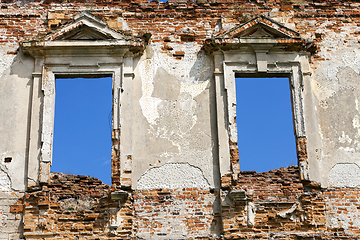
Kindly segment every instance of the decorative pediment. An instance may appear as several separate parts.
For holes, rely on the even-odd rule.
[[[22,43],[23,49],[33,55],[38,53],[46,55],[46,50],[52,51],[52,54],[57,54],[67,50],[72,51],[75,49],[79,49],[83,47],[96,49],[96,48],[103,52],[107,49],[112,52],[115,48],[124,50],[128,49],[134,52],[136,52],[144,48],[144,40],[141,38],[128,35],[110,28],[106,22],[87,12],[83,12],[76,15],[72,21],[53,32],[48,33],[45,37],[38,39]],[[41,52],[34,53],[40,49],[41,47]],[[97,52],[91,52],[94,54]]]
[[[282,53],[287,52],[295,52],[306,51],[311,52],[312,43],[308,42],[301,38],[299,33],[271,19],[262,15],[246,23],[237,25],[229,30],[224,30],[217,33],[210,39],[205,40],[204,49],[210,53],[218,52],[217,55],[226,52],[231,52],[235,56],[237,52],[246,53],[255,53],[257,72],[262,73],[268,71],[269,53],[280,52]],[[242,58],[238,54],[237,59]]]
[[[74,17],[72,22],[59,29],[53,33],[51,33],[45,37],[44,41],[45,40],[49,41],[50,40],[111,40],[115,39],[120,40],[127,39],[124,35],[110,28],[105,21],[102,20],[87,12],[82,12]]]
[[[262,15],[248,22],[234,27],[229,30],[217,33],[214,37],[216,39],[237,39],[241,38],[264,39],[287,39],[300,40],[300,34],[295,31],[290,29],[275,21]]]
[[[55,38],[55,40],[105,40],[114,39],[114,37],[109,34],[104,33],[95,29],[84,24],[83,24],[70,31],[63,34]]]
[[[253,51],[265,53],[271,49],[275,49],[289,51],[306,51],[313,52],[312,46],[313,46],[312,42],[308,42],[301,38],[299,33],[267,17],[262,15],[244,24],[240,24],[232,28],[215,33],[212,38],[205,41],[204,49],[208,52],[220,51],[236,50],[240,48],[246,48],[250,51]]]

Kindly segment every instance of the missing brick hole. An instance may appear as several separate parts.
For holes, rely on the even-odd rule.
[[[10,163],[12,161],[12,157],[6,157],[4,160],[5,163]]]
[[[322,33],[315,33],[315,38],[318,39],[322,39],[322,38],[324,34]]]
[[[195,37],[193,36],[192,36],[185,35],[181,36],[181,41],[186,42],[191,42],[195,41]]]
[[[177,51],[173,54],[173,58],[174,56],[175,58],[180,60],[180,59],[184,57],[185,53],[186,52],[181,51]]]
[[[50,27],[51,30],[55,30],[60,26],[57,24],[51,24]]]
[[[166,44],[165,44],[163,48],[165,50],[172,50],[174,49],[170,46]]]

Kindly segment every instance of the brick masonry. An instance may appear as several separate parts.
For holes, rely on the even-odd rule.
[[[359,227],[356,219],[359,213],[357,206],[359,206],[359,193],[357,189],[311,189],[303,185],[299,179],[299,173],[298,168],[294,166],[287,167],[262,173],[250,172],[240,172],[238,183],[234,188],[245,190],[247,195],[247,199],[243,201],[233,203],[233,205],[223,206],[223,213],[224,235],[225,239],[306,239],[310,238],[319,239],[338,239],[342,238],[351,239],[357,239],[359,235]],[[248,221],[249,201],[255,206],[255,212],[254,225],[249,225]],[[336,222],[337,227],[328,228],[327,221],[331,221]]]
[[[359,189],[311,189],[303,185],[299,178],[299,167],[291,166],[262,173],[247,171],[241,171],[236,185],[233,185],[232,190],[245,190],[247,197],[239,201],[228,199],[226,190],[222,192],[222,204],[221,219],[214,208],[218,192],[211,190],[202,190],[193,188],[169,190],[160,189],[130,191],[126,201],[122,203],[111,199],[111,193],[114,189],[98,180],[87,176],[78,176],[53,173],[49,184],[44,186],[41,191],[34,191],[19,199],[17,204],[12,205],[10,211],[14,214],[24,214],[24,238],[29,239],[77,239],[130,239],[135,236],[140,239],[165,238],[170,235],[178,239],[209,239],[216,238],[217,225],[223,225],[221,239],[359,239]],[[249,215],[249,210],[254,212],[253,221]],[[337,227],[329,227],[328,221],[332,221],[331,225]]]
[[[145,239],[149,239],[153,237],[162,237],[166,238],[170,235],[176,238],[193,238],[205,236],[211,236],[211,232],[214,222],[213,202],[216,196],[208,190],[204,190],[192,188],[185,188],[187,189],[165,190],[160,189],[136,191],[134,193],[134,202],[135,222],[138,228],[137,235]]]
[[[52,174],[48,184],[32,189],[23,196],[17,192],[9,190],[5,195],[1,195],[0,218],[0,231],[6,231],[3,222],[15,223],[22,222],[17,226],[19,236],[29,239],[112,239],[157,238],[168,239],[170,235],[179,239],[209,239],[218,237],[224,239],[360,239],[359,188],[321,188],[315,183],[304,181],[304,176],[300,176],[298,167],[289,167],[262,173],[250,172],[239,172],[238,159],[238,145],[230,141],[230,156],[231,166],[234,173],[222,176],[220,189],[199,189],[195,188],[135,190],[131,188],[131,176],[132,156],[120,160],[119,140],[116,136],[121,131],[116,129],[113,133],[112,170],[112,186],[105,185],[92,177]],[[331,60],[324,52],[331,52],[334,47],[322,48],[326,41],[324,32],[344,34],[341,47],[345,48],[354,43],[359,43],[360,9],[357,1],[280,1],[208,0],[186,1],[180,0],[163,3],[156,1],[129,0],[97,1],[51,1],[46,0],[26,2],[4,1],[0,2],[0,45],[11,46],[3,55],[16,56],[21,50],[17,45],[22,41],[39,38],[71,21],[76,14],[85,10],[106,21],[110,27],[129,35],[142,36],[146,33],[152,33],[149,44],[161,44],[161,52],[180,61],[186,53],[175,48],[173,44],[184,46],[190,43],[201,48],[205,40],[211,37],[216,28],[223,27],[245,22],[260,14],[269,15],[273,18],[282,19],[305,39],[314,41],[310,63],[315,70],[319,63]],[[297,141],[299,162],[307,161],[306,139],[301,137]],[[129,194],[124,202],[112,199],[111,194],[121,188]],[[247,196],[241,200],[229,199],[229,192],[243,189]],[[120,174],[120,161],[128,167]]]
[[[356,6],[356,2],[344,4],[340,2],[328,2],[298,1],[291,2],[281,1],[259,1],[251,3],[244,1],[209,1],[205,0],[193,1],[169,1],[165,3],[154,1],[95,1],[88,3],[81,1],[70,1],[66,4],[54,1],[35,1],[24,6],[13,1],[2,1],[0,14],[1,43],[17,43],[21,41],[38,38],[70,21],[76,14],[84,9],[91,9],[91,13],[107,21],[112,28],[136,35],[147,32],[152,33],[151,42],[164,42],[175,41],[179,43],[190,41],[188,36],[194,35],[190,39],[201,45],[205,39],[209,37],[218,23],[228,24],[245,22],[260,14],[268,15],[274,8],[282,10],[277,13],[272,13],[272,17],[291,17],[290,22],[295,24],[295,30],[304,36],[311,34],[318,44],[322,39],[322,34],[315,35],[316,28],[327,21],[334,21],[333,25],[327,29],[337,32],[346,24],[359,24],[360,11]],[[125,21],[131,31],[123,29]],[[171,52],[165,45],[164,52]],[[355,32],[350,34],[356,36],[360,33]],[[310,22],[316,20],[316,25]],[[315,60],[322,60],[315,56]],[[191,26],[190,32],[186,31]],[[119,21],[121,17],[124,21]]]

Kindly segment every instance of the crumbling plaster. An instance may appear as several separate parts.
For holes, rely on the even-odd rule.
[[[178,189],[193,188],[209,190],[209,184],[203,176],[202,171],[198,168],[190,165],[186,163],[168,163],[158,167],[151,168],[145,172],[137,182],[137,189],[142,189],[146,190],[153,189]]]
[[[359,32],[359,26],[349,23],[344,23],[337,31],[333,31],[328,28],[334,25],[330,21],[326,21],[318,27],[316,32],[322,40],[319,46],[319,55],[325,61],[319,61],[313,64],[313,75],[311,85],[315,97],[314,107],[316,111],[319,135],[321,139],[321,145],[319,161],[322,187],[330,186],[333,183],[338,181],[333,179],[340,177],[333,174],[329,174],[337,163],[351,163],[360,164],[360,152],[359,115],[360,115],[358,102],[360,97],[360,90],[359,86],[360,78],[359,74],[360,70],[360,52],[358,48],[358,37],[352,32]],[[341,187],[351,187],[346,184]],[[347,181],[340,181],[344,183]]]
[[[134,91],[130,107],[132,112],[131,116],[137,116],[139,110],[146,121],[133,129],[142,128],[144,123],[149,125],[140,131],[150,140],[137,140],[122,149],[128,149],[122,156],[133,156],[133,185],[149,167],[157,167],[168,162],[187,162],[190,158],[192,163],[204,170],[203,174],[214,187],[214,176],[218,171],[213,147],[214,133],[214,123],[205,116],[215,117],[210,99],[212,92],[212,57],[199,49],[203,46],[194,42],[177,43],[177,37],[169,37],[174,40],[166,44],[173,54],[182,52],[179,59],[163,51],[163,44],[156,42],[149,44],[143,55],[133,59],[135,77],[133,87],[123,84],[127,95]],[[338,32],[331,29],[333,21],[325,21],[317,26],[316,36],[321,38],[318,55],[325,59],[321,61],[311,62],[312,76],[304,79],[304,86],[306,127],[308,134],[308,147],[310,174],[311,180],[321,182],[322,186],[328,186],[328,173],[334,164],[342,162],[357,162],[359,145],[358,138],[358,92],[356,79],[359,74],[359,52],[356,47],[357,41],[356,33],[359,27],[353,23],[338,25]],[[7,76],[5,70],[12,66],[11,78],[32,79],[24,73],[32,72],[32,60],[21,53],[15,58],[7,52],[15,52],[15,44],[2,47],[5,56],[2,60],[3,76]],[[30,117],[25,104],[16,104],[16,101],[26,102],[29,97],[30,85],[27,84],[22,93],[12,94],[11,89],[16,89],[19,82],[14,80],[1,83],[11,85],[2,87],[7,90],[2,96],[12,95],[5,98],[7,108],[13,106],[17,110],[3,112],[3,119],[11,119],[17,114],[21,114],[23,120]],[[294,13],[287,16],[273,8],[269,15],[286,26],[297,29],[298,22],[292,20]],[[159,147],[147,149],[155,156],[144,165],[143,157],[136,146],[138,141],[151,141],[150,145]],[[36,171],[36,166],[32,164],[27,166],[17,161],[8,165],[9,169],[21,169],[30,168],[30,172]],[[113,24],[114,18],[108,19],[111,26],[127,31],[131,28],[121,16],[116,21],[122,23],[118,26]],[[336,121],[333,112],[339,113],[345,109],[339,109],[339,99],[348,107],[347,114],[337,114],[344,120]],[[22,141],[22,148],[27,147],[27,138],[15,133],[19,140],[9,137],[18,143]],[[13,125],[5,129],[23,129],[24,122],[13,121],[20,127]],[[225,19],[220,27],[228,29],[237,24],[231,21],[227,24]],[[343,121],[347,123],[343,126],[333,130],[329,129]],[[20,156],[18,150],[14,150],[14,159],[25,158]],[[17,184],[23,185],[22,180],[14,180],[14,188]],[[314,37],[308,33],[304,33],[305,40]],[[3,150],[2,157],[13,153]],[[54,19],[60,16],[50,14],[48,19]],[[231,134],[232,141],[236,142],[236,134]],[[316,26],[316,22],[310,20],[306,23]],[[181,32],[193,32],[190,28],[181,30]],[[13,141],[4,141],[3,146],[9,145]],[[251,59],[249,64],[254,64],[257,59]],[[208,107],[198,102],[209,102]],[[316,104],[315,111],[310,108]],[[222,169],[228,169],[223,163]],[[250,53],[249,58],[255,58]],[[273,61],[269,55],[269,62]],[[241,58],[246,58],[244,53]],[[125,135],[130,135],[124,130]],[[229,170],[224,170],[222,175]],[[30,63],[24,65],[24,61]],[[9,149],[17,147],[5,147]],[[124,105],[129,103],[125,100]],[[207,34],[211,33],[209,28]],[[137,121],[142,121],[140,117]],[[166,79],[166,83],[162,79]]]
[[[344,229],[350,235],[360,227],[356,202],[359,176],[360,126],[359,112],[360,53],[359,48],[358,3],[344,4],[330,13],[323,11],[323,5],[336,3],[282,2],[263,9],[252,2],[249,9],[229,4],[178,1],[165,3],[151,2],[133,3],[129,5],[121,1],[121,7],[110,3],[102,5],[72,2],[52,4],[23,1],[15,3],[2,3],[1,12],[15,20],[6,19],[4,25],[13,27],[1,28],[2,38],[0,66],[0,238],[19,238],[22,209],[10,210],[21,196],[28,185],[38,187],[40,173],[47,178],[51,158],[53,101],[46,105],[51,114],[43,110],[42,92],[49,93],[55,89],[45,84],[49,79],[53,82],[55,73],[85,75],[90,68],[92,73],[115,74],[114,106],[119,107],[113,118],[119,145],[112,147],[120,153],[121,177],[130,179],[131,186],[124,185],[116,186],[136,193],[128,198],[129,211],[117,202],[111,202],[107,209],[112,219],[103,224],[111,226],[111,234],[117,234],[117,228],[134,221],[127,231],[141,238],[164,238],[209,237],[213,227],[224,228],[228,237],[235,232],[249,231],[241,234],[255,237],[254,228],[260,225],[261,217],[266,218],[267,230],[280,221],[273,216],[276,211],[285,222],[284,226],[293,224],[288,218],[299,211],[288,196],[292,194],[307,199],[301,204],[309,204],[299,226],[307,226],[317,237],[324,233],[324,216],[328,228]],[[300,175],[308,167],[307,188],[302,186],[297,176],[292,181],[277,175],[282,169],[249,183],[256,188],[266,180],[279,188],[275,194],[267,183],[260,189],[246,191],[248,195],[258,194],[257,204],[247,203],[245,212],[235,205],[221,209],[217,193],[226,195],[229,187],[242,189],[248,183],[234,178],[244,176],[233,174],[233,183],[220,190],[220,179],[235,169],[230,165],[229,141],[236,147],[235,75],[244,72],[256,75],[260,72],[294,73],[298,101],[294,101],[295,131],[307,152],[308,166],[300,164]],[[92,56],[93,52],[83,50],[98,41],[80,43],[48,41],[43,47],[54,47],[55,51],[47,58],[25,55],[17,43],[32,39],[40,40],[43,34],[53,28],[61,28],[70,22],[77,13],[86,9],[101,16],[107,23],[94,17],[89,25],[105,29],[112,37],[135,36],[143,37],[144,48],[120,53],[104,52],[104,58]],[[232,52],[225,48],[217,52],[203,50],[206,44],[218,31],[229,30],[247,18],[264,13],[269,17],[300,33],[305,44],[315,49],[300,54],[297,47],[284,51],[277,49],[264,53],[253,47],[234,45]],[[153,222],[159,225],[159,235],[153,236],[146,221],[151,213]],[[199,222],[200,230],[189,226],[187,217],[205,219]],[[40,215],[35,208],[27,223],[30,227]],[[246,229],[233,219],[246,215]],[[80,201],[62,200],[63,205],[73,208]],[[43,192],[38,191],[30,201],[36,205]],[[238,39],[238,43],[260,44],[250,39]],[[202,203],[200,212],[186,207]],[[270,206],[269,215],[263,215],[262,205]],[[342,8],[353,8],[351,17],[343,17],[348,13]],[[157,207],[153,212],[143,208],[147,204]],[[40,152],[42,134],[46,131],[47,136]],[[319,191],[305,192],[313,186],[322,187]],[[19,19],[26,21],[27,28],[20,27]],[[43,152],[47,157],[45,166],[41,161]],[[12,162],[4,163],[5,157],[12,157]],[[221,223],[217,220],[227,215],[228,219]],[[112,46],[109,40],[100,49]],[[281,204],[277,201],[278,193],[282,193]],[[268,231],[261,236],[276,236]],[[60,46],[72,50],[62,52]],[[156,11],[147,11],[155,5]],[[40,179],[43,185],[48,179]],[[151,31],[150,39],[144,40]],[[122,210],[129,212],[120,216]],[[107,63],[115,67],[104,67]],[[163,220],[171,215],[171,220]],[[1,228],[6,225],[6,231]]]
[[[17,190],[24,191],[26,182],[26,164],[28,144],[28,132],[23,129],[27,129],[27,121],[29,117],[29,95],[31,87],[31,74],[33,67],[34,60],[21,52],[17,52],[18,45],[10,44],[0,47],[2,57],[0,69],[0,105],[2,110],[0,112],[0,162],[7,170],[12,182],[12,189]],[[5,163],[5,158],[11,158],[11,162]],[[9,53],[18,53],[16,55]]]
[[[186,163],[198,167],[203,171],[199,174],[204,176],[213,188],[215,185],[214,175],[218,174],[213,154],[214,143],[211,136],[213,136],[211,117],[214,112],[210,110],[211,104],[210,98],[211,90],[211,58],[200,50],[200,46],[190,43],[183,46],[176,46],[178,51],[184,51],[184,56],[180,60],[160,52],[159,46],[148,46],[135,71],[135,79],[134,102],[139,102],[139,107],[134,110],[136,116],[135,121],[142,121],[136,124],[133,134],[143,137],[134,139],[133,176],[133,187],[139,188],[136,182],[147,169],[160,166],[167,163]],[[181,177],[186,179],[186,175]]]

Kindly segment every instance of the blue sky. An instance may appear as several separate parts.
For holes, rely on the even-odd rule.
[[[64,173],[85,175],[98,178],[107,184],[111,184],[111,120],[112,98],[112,81],[110,77],[100,79],[56,79],[56,94],[54,140],[53,161],[51,171]],[[297,164],[291,109],[289,82],[288,78],[269,78],[261,79],[257,78],[243,79],[236,79],[238,140],[240,160],[240,170],[261,172]]]
[[[51,170],[53,172],[57,172],[86,175],[98,178],[107,184],[111,184],[111,122],[112,100],[112,82],[111,78],[105,78],[101,79],[56,79],[56,93],[53,160]]]
[[[237,108],[238,141],[240,164],[240,170],[245,171],[254,171],[261,172],[291,165],[297,165],[296,150],[292,116],[289,83],[289,78],[237,78],[236,83]]]

